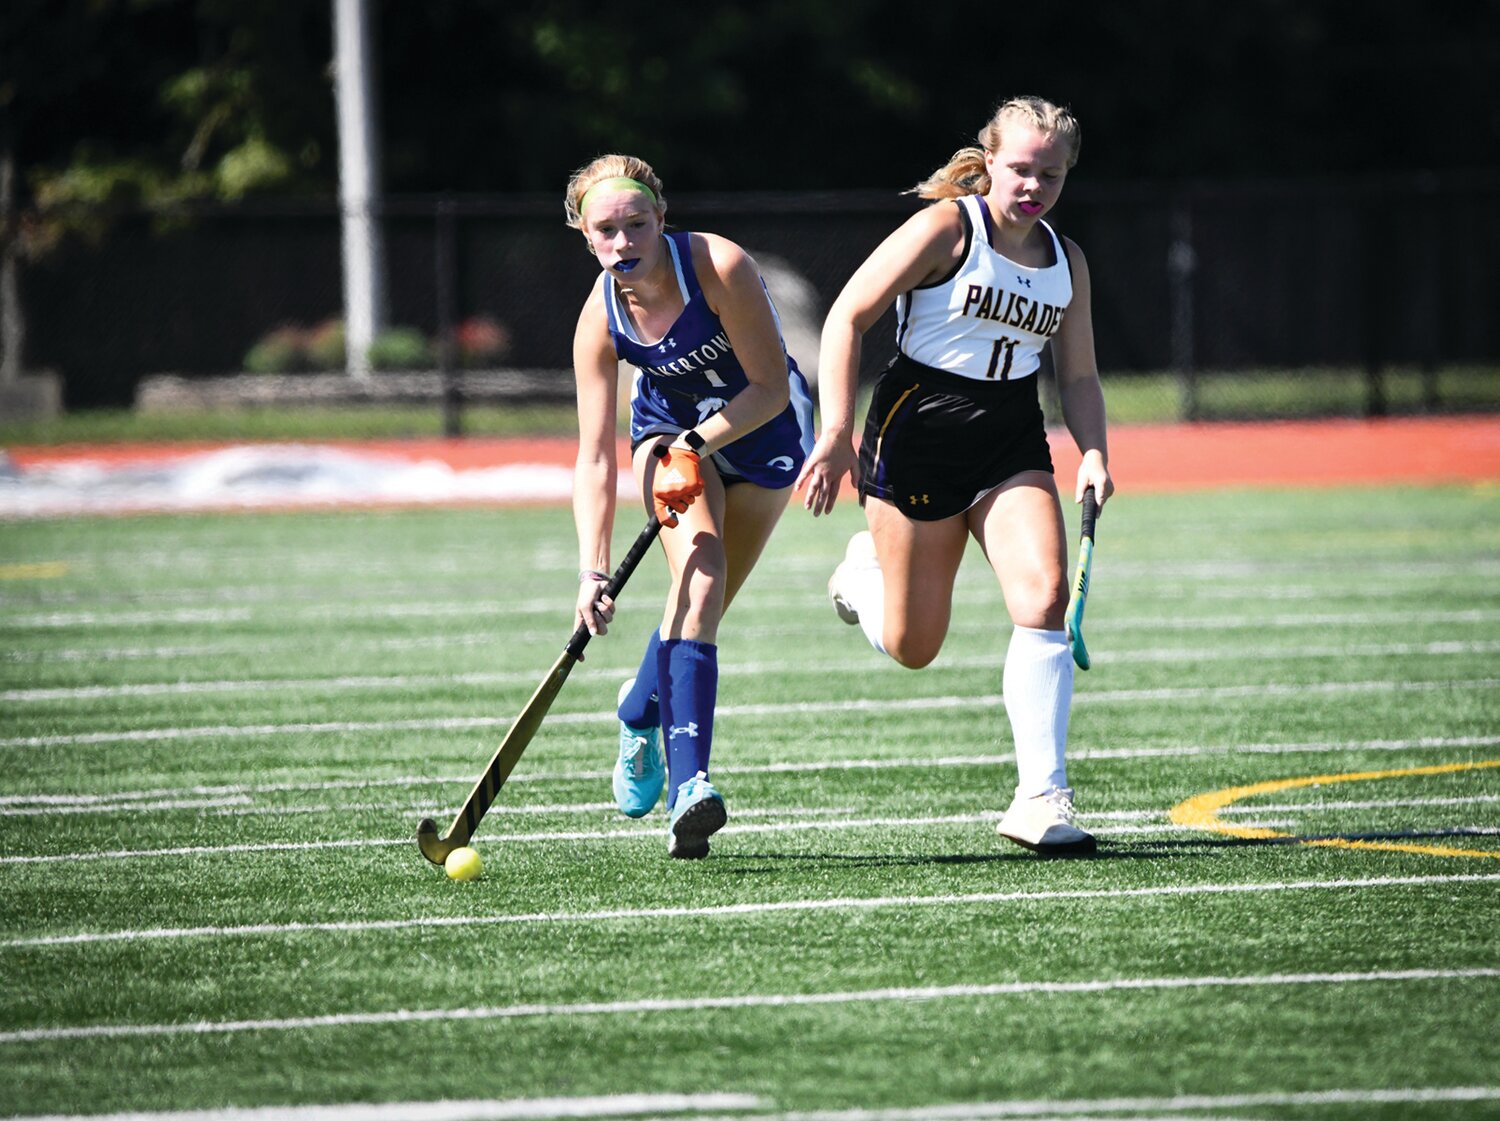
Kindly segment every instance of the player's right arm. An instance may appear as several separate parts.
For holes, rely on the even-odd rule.
[[[580,573],[591,571],[606,574],[610,571],[610,540],[615,509],[618,470],[616,448],[618,359],[607,326],[602,275],[581,311],[575,332],[573,351],[579,427],[579,442],[573,485],[573,501]],[[605,633],[615,604],[601,595],[604,583],[583,577],[579,585],[575,623],[585,625],[593,636]]]
[[[963,252],[964,224],[958,206],[935,205],[920,210],[884,240],[853,274],[830,309],[822,331],[818,373],[821,429],[818,441],[797,479],[796,489],[807,487],[803,505],[815,515],[832,511],[844,474],[858,487],[858,460],[853,444],[857,387],[863,336],[901,293],[947,275]]]

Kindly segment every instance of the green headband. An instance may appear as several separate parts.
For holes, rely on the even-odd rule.
[[[584,194],[580,200],[578,209],[581,216],[585,210],[589,197],[596,191],[602,188],[609,189],[623,189],[628,188],[645,193],[654,204],[658,202],[657,196],[651,188],[646,184],[630,177],[622,176],[602,180],[590,187]]]

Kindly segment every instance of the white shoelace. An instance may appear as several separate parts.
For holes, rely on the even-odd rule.
[[[633,736],[628,747],[622,746],[621,761],[625,768],[636,778],[644,777],[646,770],[645,750],[649,742],[647,737],[641,736]]]

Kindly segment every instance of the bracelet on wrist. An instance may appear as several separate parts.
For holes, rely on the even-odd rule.
[[[597,570],[584,569],[579,571],[578,576],[578,582],[581,583],[587,580],[592,580],[606,583],[610,580],[608,574]]]

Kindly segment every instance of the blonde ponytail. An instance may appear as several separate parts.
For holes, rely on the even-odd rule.
[[[992,184],[984,162],[985,150],[978,147],[966,147],[956,152],[943,167],[936,170],[925,180],[903,193],[916,195],[924,199],[934,200],[953,199],[972,194],[985,195]]]

